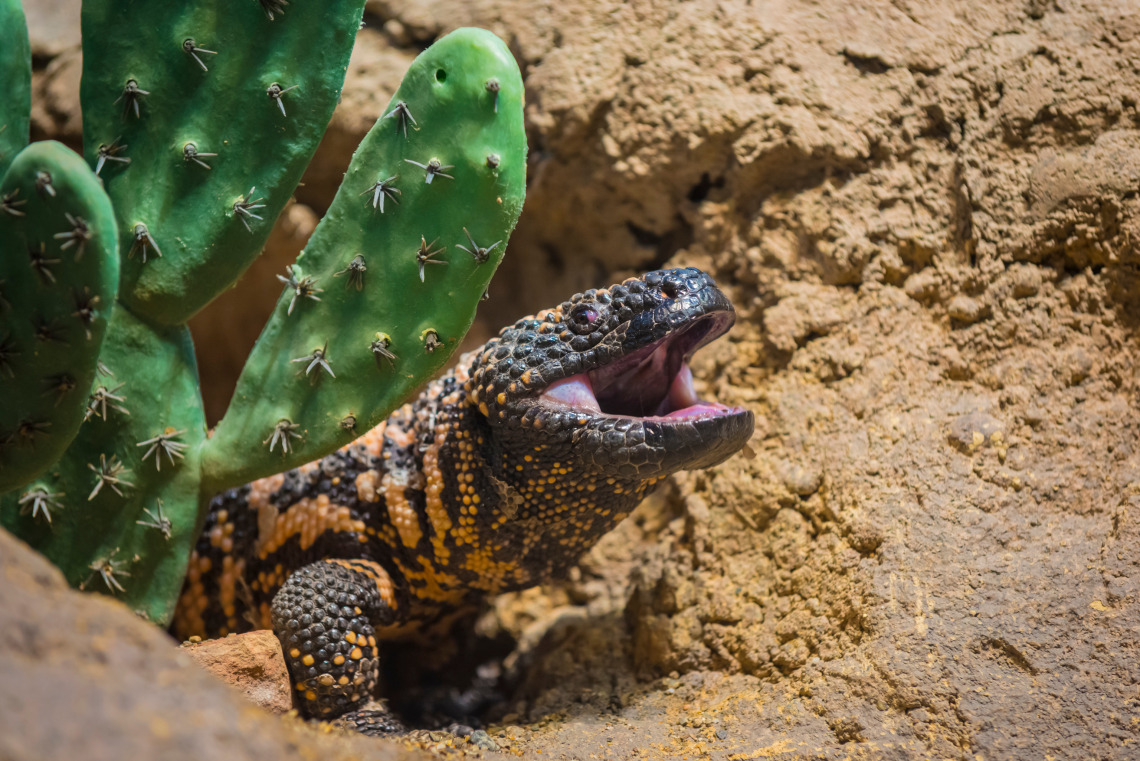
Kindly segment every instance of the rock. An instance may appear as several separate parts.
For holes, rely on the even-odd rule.
[[[957,417],[951,424],[948,438],[951,444],[960,451],[967,454],[971,454],[986,445],[1002,443],[1004,433],[1004,426],[1001,421],[983,412],[973,412]]]
[[[883,535],[879,528],[863,521],[852,521],[850,525],[850,532],[847,536],[847,539],[855,550],[862,555],[871,555],[878,550],[884,540]]]
[[[794,494],[801,497],[806,497],[815,493],[823,483],[823,473],[816,464],[781,460],[776,463],[776,471],[785,487]]]
[[[219,639],[183,644],[183,650],[200,665],[227,683],[235,687],[251,702],[273,713],[285,713],[294,708],[288,673],[278,638],[270,630],[256,630]]]
[[[485,730],[476,730],[468,736],[470,743],[481,749],[493,751],[499,751],[500,747],[490,736]]]
[[[830,287],[796,284],[789,289],[789,293],[775,305],[765,311],[763,321],[770,342],[780,352],[791,352],[810,338],[826,335],[847,318],[840,292]]]
[[[947,306],[947,312],[953,320],[967,325],[972,324],[984,318],[988,313],[988,308],[983,301],[963,294],[953,297]]]
[[[1099,136],[1094,144],[1070,148],[1047,148],[1041,151],[1031,171],[1028,192],[1031,212],[1041,217],[1064,204],[1096,196],[1105,192],[1128,193],[1140,183],[1140,136],[1130,130],[1107,132]]]
[[[1078,385],[1089,377],[1093,368],[1093,359],[1086,350],[1080,347],[1074,347],[1065,354],[1064,368],[1066,368],[1068,385]]]
[[[923,303],[930,303],[938,298],[941,284],[939,274],[936,270],[929,268],[908,276],[903,285],[903,290],[910,298]]]
[[[7,761],[161,759],[193,761],[215,758],[241,760],[266,759],[388,759],[421,757],[393,744],[359,738],[338,738],[314,731],[294,720],[272,717],[200,667],[161,630],[145,622],[112,598],[71,591],[56,568],[6,532],[0,529],[0,710],[0,757]]]
[[[1020,264],[1010,269],[1010,283],[1011,293],[1014,298],[1024,298],[1035,296],[1040,290],[1043,280],[1041,269],[1033,265],[1027,264]]]

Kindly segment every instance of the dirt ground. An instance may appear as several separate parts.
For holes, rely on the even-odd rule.
[[[1140,7],[1132,0],[769,0],[634,1],[419,0],[369,3],[340,110],[266,257],[266,273],[290,261],[334,191],[354,145],[380,112],[412,56],[456,25],[483,25],[507,40],[524,70],[530,154],[528,203],[473,339],[524,313],[633,272],[663,265],[696,265],[711,271],[734,298],[740,317],[731,336],[701,354],[694,368],[704,394],[757,412],[754,451],[706,472],[681,474],[593,550],[566,584],[500,598],[475,627],[480,638],[501,644],[492,664],[501,697],[479,715],[499,748],[541,758],[1140,758],[1140,386],[1135,370],[1140,334]],[[278,287],[256,272],[194,325],[215,416]],[[75,138],[78,122],[69,90],[77,54],[40,43],[36,127],[40,134]],[[221,336],[237,327],[247,336],[229,345]]]

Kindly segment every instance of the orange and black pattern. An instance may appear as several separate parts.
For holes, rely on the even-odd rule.
[[[529,587],[563,575],[602,535],[623,519],[660,480],[718,446],[729,454],[741,445],[692,425],[690,432],[665,432],[692,449],[679,458],[671,439],[649,427],[612,416],[595,419],[574,411],[534,404],[545,386],[620,355],[625,326],[641,314],[650,329],[677,318],[680,298],[692,313],[732,310],[710,278],[696,270],[669,270],[577,296],[558,307],[520,321],[479,350],[462,358],[456,370],[429,384],[419,397],[350,445],[316,462],[229,491],[214,498],[206,526],[192,557],[172,628],[177,636],[216,636],[258,628],[273,628],[281,640],[298,696],[311,716],[335,716],[362,704],[378,679],[377,641],[418,635],[439,629],[487,595]],[[590,305],[591,323],[584,328],[572,322],[582,314],[582,304]]]

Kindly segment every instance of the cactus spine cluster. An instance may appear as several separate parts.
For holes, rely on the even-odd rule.
[[[468,327],[523,204],[525,167],[521,77],[504,44],[488,32],[464,28],[440,40],[413,63],[398,93],[358,150],[332,206],[296,263],[281,275],[283,294],[244,370],[229,410],[212,437],[207,435],[187,319],[234,281],[257,255],[323,133],[340,92],[364,0],[283,3],[255,0],[181,2],[150,12],[127,0],[88,0],[83,4],[84,64],[82,92],[86,162],[57,144],[33,144],[14,157],[0,187],[8,205],[0,209],[0,395],[19,401],[0,416],[0,521],[53,560],[75,586],[113,593],[153,620],[167,622],[210,497],[219,490],[323,456],[383,419],[445,362]],[[26,80],[0,81],[0,118],[15,125],[16,144],[0,133],[0,163],[27,140]],[[17,1],[0,0],[0,34],[22,36],[22,45],[3,46],[4,68],[23,71],[9,56],[28,47]]]

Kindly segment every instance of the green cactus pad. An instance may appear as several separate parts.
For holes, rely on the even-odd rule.
[[[117,230],[111,203],[83,159],[58,142],[38,142],[17,154],[0,186],[0,400],[0,493],[20,486],[34,479],[63,453],[83,422],[87,389],[91,385],[118,284]]]
[[[281,275],[286,287],[242,374],[232,404],[207,445],[203,461],[205,482],[212,488],[224,488],[323,456],[379,423],[445,364],[470,326],[476,306],[502,256],[524,199],[526,147],[523,119],[523,86],[517,66],[504,44],[489,31],[462,28],[438,41],[413,62],[392,102],[359,147],[331,207],[290,273]]]
[[[81,92],[86,157],[104,180],[118,216],[123,263],[122,302],[138,315],[162,324],[181,324],[234,282],[262,249],[271,227],[296,186],[326,128],[339,97],[355,36],[362,16],[364,0],[329,0],[322,2],[263,3],[252,0],[208,0],[166,3],[150,13],[134,0],[84,0],[82,12],[84,62]]]
[[[0,176],[4,173],[19,151],[27,145],[29,134],[31,91],[31,54],[25,19],[20,0],[0,0]]]
[[[154,329],[122,308],[115,310],[100,359],[106,371],[97,375],[88,398],[91,411],[64,457],[25,489],[0,497],[0,523],[58,564],[73,587],[115,595],[154,622],[168,622],[184,576],[186,564],[203,519],[199,489],[199,450],[206,431],[189,331],[184,326]],[[51,511],[51,524],[32,514],[37,500]]]

